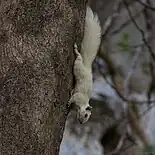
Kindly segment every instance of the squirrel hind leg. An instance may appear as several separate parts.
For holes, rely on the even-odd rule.
[[[78,50],[77,44],[75,42],[74,46],[74,50],[75,54],[79,57],[81,57],[82,60],[82,58],[80,52]]]
[[[77,78],[81,78],[81,75],[83,75],[84,66],[83,63],[83,59],[81,55],[78,51],[76,43],[74,45],[74,50],[77,56],[75,61],[74,64],[74,74],[76,77]]]

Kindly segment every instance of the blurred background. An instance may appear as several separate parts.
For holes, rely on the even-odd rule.
[[[90,103],[93,107],[93,112],[91,118],[86,124],[82,125],[77,122],[75,113],[71,112],[68,117],[63,138],[60,149],[60,155],[127,155],[132,154],[139,155],[150,152],[155,152],[153,148],[155,144],[155,123],[154,119],[155,115],[155,110],[154,106],[155,100],[155,39],[155,0],[93,0],[89,2],[94,12],[98,14],[101,22],[102,30],[102,42],[96,58],[93,64],[93,91]]]

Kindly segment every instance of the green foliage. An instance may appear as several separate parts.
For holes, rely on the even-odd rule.
[[[120,40],[117,44],[119,47],[121,51],[125,52],[129,52],[130,51],[129,42],[128,43],[129,39],[129,34],[127,33],[123,33],[123,35],[122,35]]]
[[[155,87],[152,91],[153,94],[155,94]]]
[[[149,154],[150,155],[150,154],[153,155],[153,153],[155,153],[155,145],[151,145],[147,147],[140,148],[137,151],[140,152],[138,153],[139,155],[141,154]],[[139,153],[141,153],[139,154]]]
[[[128,33],[124,33],[122,36],[122,40],[127,41],[129,40],[129,34]]]
[[[121,42],[119,42],[116,44],[120,47],[121,51],[129,51],[129,45],[125,43]]]
[[[148,153],[154,153],[155,151],[155,146],[150,146],[145,148],[144,147],[143,152]]]
[[[150,74],[150,67],[148,62],[144,62],[141,64],[143,73],[148,74],[146,75]]]

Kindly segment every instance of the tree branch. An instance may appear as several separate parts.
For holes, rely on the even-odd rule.
[[[155,11],[155,8],[150,5],[146,3],[141,0],[136,0],[138,3],[149,9],[153,11]]]
[[[143,30],[144,29],[141,29],[135,20],[129,8],[128,4],[126,0],[123,0],[124,4],[125,5],[129,15],[133,23],[137,29],[140,33],[142,37],[142,39],[144,43],[148,49],[149,52],[154,61],[155,61],[155,53],[153,52],[151,47],[146,39],[145,34]]]

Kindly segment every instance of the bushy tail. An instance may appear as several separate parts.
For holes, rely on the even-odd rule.
[[[81,54],[83,58],[84,64],[87,68],[91,68],[92,64],[93,61],[97,53],[101,40],[101,28],[100,23],[98,17],[98,15],[96,14],[94,15],[90,7],[88,6],[87,6],[85,22],[85,25],[84,36],[81,47]]]

